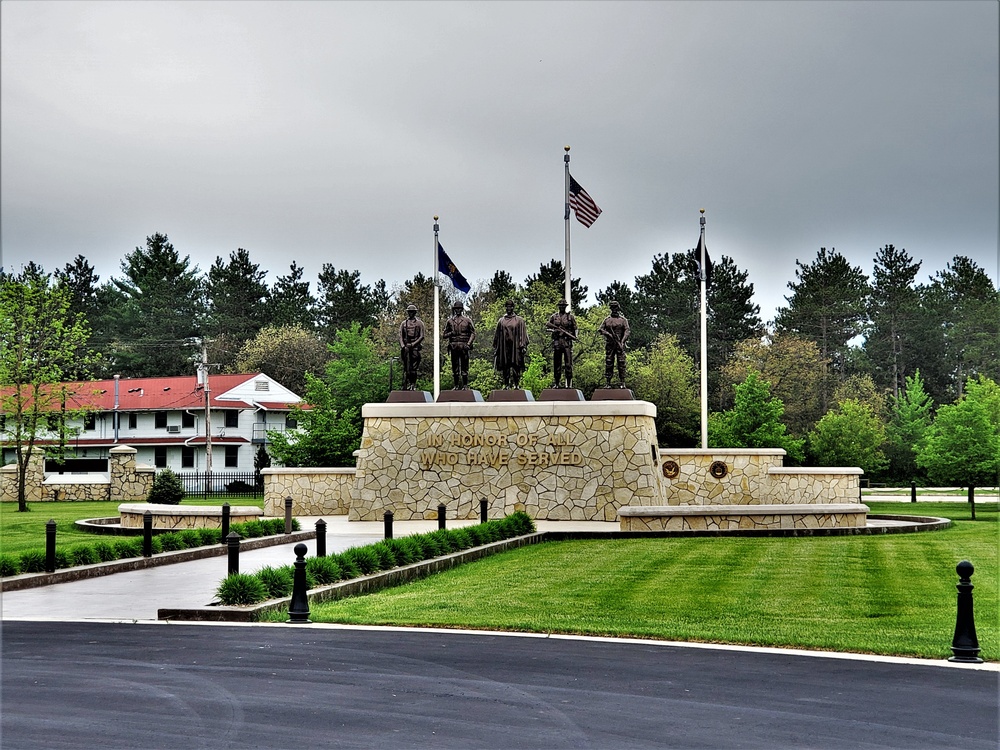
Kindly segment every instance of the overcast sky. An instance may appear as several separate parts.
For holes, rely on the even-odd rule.
[[[360,271],[365,283],[401,281],[432,269],[433,215],[440,215],[441,243],[473,283],[506,269],[518,282],[564,252],[564,145],[571,145],[571,171],[604,211],[591,229],[572,221],[572,270],[593,292],[648,272],[654,254],[684,251],[697,243],[699,208],[706,208],[708,248],[747,270],[766,321],[782,303],[797,260],[812,261],[820,247],[835,248],[869,274],[876,249],[890,242],[923,262],[921,282],[958,254],[971,256],[996,281],[998,266],[998,3],[993,0],[706,2],[50,2],[6,0],[0,5],[0,96],[2,263],[10,271],[33,259],[51,272],[82,253],[105,279],[120,274],[120,259],[159,231],[203,270],[241,246],[275,279],[295,260],[313,283],[323,263]]]

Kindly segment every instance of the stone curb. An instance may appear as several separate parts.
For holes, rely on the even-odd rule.
[[[501,552],[540,542],[546,537],[546,532],[536,532],[504,540],[365,576],[310,590],[308,594],[310,604],[369,593],[405,583]],[[158,620],[185,621],[209,621],[256,622],[262,613],[287,609],[291,601],[291,596],[244,607],[238,606],[208,606],[201,608],[175,609],[158,609]]]
[[[15,591],[92,578],[113,574],[226,555],[228,551],[227,545],[221,544],[160,553],[149,558],[139,557],[60,569],[52,573],[29,573],[0,579],[0,591]],[[254,538],[241,540],[240,548],[241,552],[307,540],[315,538],[315,531],[301,531],[288,534]]]

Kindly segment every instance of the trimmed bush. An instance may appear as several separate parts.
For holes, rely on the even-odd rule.
[[[221,603],[228,606],[244,606],[254,604],[266,599],[268,594],[265,584],[256,576],[247,574],[234,574],[226,577],[220,584],[216,593]]]
[[[436,539],[425,533],[423,534],[417,534],[412,536],[413,540],[421,548],[421,560],[431,559],[440,555],[440,546]]]
[[[65,569],[73,566],[73,558],[70,552],[66,550],[57,548],[55,552],[55,565],[56,569]]]
[[[482,524],[478,524],[467,528],[467,532],[472,540],[473,542],[473,546],[481,546],[488,542],[488,535]]]
[[[279,598],[287,596],[291,594],[293,585],[293,569],[289,566],[285,566],[277,568],[268,566],[257,571],[254,575],[262,582],[266,589],[268,598]]]
[[[151,551],[153,555],[163,553],[164,549],[161,539],[161,535],[154,535],[151,539]],[[140,539],[140,551],[141,549],[141,537]]]
[[[118,556],[113,544],[107,541],[97,541],[92,546],[95,554],[100,562],[106,562],[116,560]]]
[[[177,532],[183,546],[182,548],[193,548],[203,545],[199,531],[195,529],[187,529]]]
[[[259,521],[250,521],[238,524],[233,524],[230,528],[231,531],[236,531],[242,538],[258,538],[266,535],[264,525]]]
[[[427,535],[431,537],[437,542],[441,554],[448,554],[457,550],[457,547],[452,540],[451,533],[447,530],[437,530]]]
[[[170,532],[156,537],[160,541],[161,547],[163,551],[177,551],[185,548],[183,541],[179,534],[175,532]]]
[[[380,570],[389,570],[397,566],[396,556],[392,548],[384,541],[369,545],[378,558]]]
[[[146,502],[157,504],[175,505],[180,503],[185,494],[183,486],[178,476],[167,468],[158,472],[155,477]]]
[[[450,529],[448,532],[453,547],[455,551],[464,550],[474,546],[471,536],[465,528]]]
[[[413,545],[406,540],[409,538],[396,538],[383,540],[382,544],[385,544],[392,551],[398,566],[408,565],[417,561],[414,551]]]
[[[71,562],[70,566],[85,565],[96,564],[99,560],[91,545],[79,545],[69,549],[69,555]]]
[[[316,585],[326,585],[340,581],[342,577],[342,571],[337,561],[329,557],[311,557],[306,559],[306,567],[307,573],[311,573]]]
[[[21,562],[19,557],[9,554],[0,554],[0,577],[13,576],[20,574],[21,570]]]

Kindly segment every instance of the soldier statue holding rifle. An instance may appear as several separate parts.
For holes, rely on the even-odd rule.
[[[404,390],[415,390],[418,372],[421,361],[421,349],[425,334],[425,325],[417,316],[417,307],[411,303],[406,310],[407,317],[402,322],[399,329],[400,357],[404,371]]]
[[[619,388],[625,388],[626,355],[627,343],[630,333],[630,329],[627,319],[620,313],[620,304],[616,301],[611,301],[609,305],[611,314],[604,320],[597,332],[605,337],[605,371],[606,387],[610,387],[615,364],[617,361]]]
[[[561,299],[558,304],[559,311],[551,315],[546,324],[546,329],[552,333],[554,388],[571,388],[573,373],[573,341],[577,341],[577,325],[575,316],[567,311],[568,304],[566,299]],[[565,371],[565,381],[562,380]]]

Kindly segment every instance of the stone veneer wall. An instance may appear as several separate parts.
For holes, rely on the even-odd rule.
[[[46,479],[43,472],[44,456],[41,451],[34,452],[29,463],[26,480],[26,497],[28,502],[61,501],[124,501],[145,498],[149,493],[155,473],[154,467],[137,466],[135,461],[136,449],[124,445],[109,449],[109,475],[93,473],[82,475],[64,474],[50,474]],[[0,468],[0,501],[17,501],[17,465],[9,465]]]
[[[498,517],[521,509],[536,519],[614,521],[620,506],[659,503],[661,493],[653,405],[639,400],[614,402],[504,402],[424,404],[368,404],[363,408],[364,428],[349,516],[351,520],[381,520],[385,511],[390,509],[398,520],[436,518],[438,504],[445,504],[451,518],[477,518],[480,500],[488,500],[490,516]]]
[[[694,505],[799,504],[860,503],[859,478],[862,473],[860,468],[786,468],[782,466],[784,451],[780,449],[676,449],[660,448],[663,504],[674,506]],[[724,462],[728,470],[724,477],[717,478],[710,473],[713,462]],[[677,463],[678,473],[673,479],[666,476],[671,462]]]
[[[284,501],[286,497],[293,497],[292,513],[297,516],[347,515],[351,502],[351,492],[355,479],[356,470],[351,468],[267,468],[261,471],[264,483],[264,516],[284,517]]]

